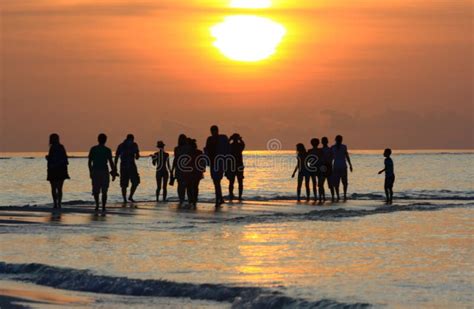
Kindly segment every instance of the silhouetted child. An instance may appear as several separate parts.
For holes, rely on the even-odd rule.
[[[379,174],[383,174],[381,173],[385,172],[385,179],[384,186],[386,197],[386,203],[390,205],[393,201],[393,187],[395,179],[394,168],[394,164],[392,159],[391,158],[392,150],[388,148],[384,151],[384,152],[385,161],[384,162],[385,168],[377,173]]]
[[[306,196],[306,201],[309,201],[310,197],[310,188],[309,186],[310,174],[306,164],[307,152],[305,147],[302,143],[296,144],[297,156],[297,164],[291,178],[295,177],[296,172],[298,172],[297,187],[297,201],[300,202],[301,200],[301,190],[303,179],[305,180]]]
[[[163,201],[166,202],[167,198],[167,186],[169,175],[169,171],[171,170],[169,160],[169,154],[164,151],[165,144],[161,141],[158,141],[156,147],[160,150],[152,156],[152,163],[156,168],[156,181],[157,185],[156,194],[156,201],[159,201],[160,192],[163,187]]]

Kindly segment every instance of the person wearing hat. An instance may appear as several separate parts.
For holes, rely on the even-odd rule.
[[[156,165],[156,180],[157,184],[156,197],[156,201],[159,201],[160,192],[163,187],[163,202],[166,202],[167,194],[167,184],[169,176],[169,171],[171,170],[169,160],[169,154],[164,151],[165,145],[162,141],[158,141],[156,147],[160,150],[152,155],[152,162],[155,167]]]
[[[235,133],[230,137],[229,141],[230,155],[232,156],[233,162],[232,166],[229,166],[227,170],[226,175],[229,181],[229,198],[231,201],[235,198],[234,193],[234,187],[235,179],[237,178],[239,190],[238,198],[240,202],[242,200],[243,188],[244,171],[243,156],[242,154],[245,148],[245,144],[242,138],[238,133]]]

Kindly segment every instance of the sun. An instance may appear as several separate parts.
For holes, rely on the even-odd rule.
[[[271,7],[272,3],[271,0],[232,0],[229,7],[236,8],[259,9],[267,8]]]
[[[268,58],[275,53],[279,44],[286,33],[286,29],[281,24],[277,23],[270,19],[251,15],[237,15],[225,17],[224,21],[216,25],[211,28],[211,34],[215,39],[214,46],[223,54],[228,58],[235,61],[248,62],[257,62]]]

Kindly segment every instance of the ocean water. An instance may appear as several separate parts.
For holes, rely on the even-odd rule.
[[[352,156],[355,171],[350,175],[349,202],[332,204],[295,203],[295,180],[290,178],[296,160],[292,152],[250,152],[245,154],[246,170],[245,202],[227,204],[219,211],[214,211],[209,178],[203,180],[202,201],[196,210],[181,208],[173,201],[166,203],[154,203],[154,173],[148,159],[140,160],[141,185],[137,193],[138,204],[121,207],[117,182],[111,188],[111,204],[106,217],[93,215],[87,175],[87,161],[83,158],[71,159],[70,172],[72,179],[65,184],[65,209],[61,212],[51,212],[43,155],[31,154],[4,155],[1,161],[0,254],[0,291],[18,290],[50,295],[60,293],[62,299],[75,299],[65,303],[32,302],[29,307],[82,307],[86,308],[177,307],[291,308],[296,307],[348,308],[379,307],[433,307],[470,308],[474,302],[474,220],[474,156],[473,152],[415,151],[395,152],[393,157],[397,176],[394,206],[385,206],[382,202],[383,177],[376,174],[384,166],[380,151],[355,151]],[[170,188],[170,198],[175,199],[174,187]]]

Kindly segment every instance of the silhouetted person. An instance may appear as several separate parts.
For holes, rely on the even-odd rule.
[[[326,198],[324,186],[326,180],[331,193],[332,199],[334,201],[334,189],[332,185],[331,179],[332,169],[332,152],[328,144],[329,142],[327,137],[324,137],[320,140],[323,146],[321,149],[322,158],[321,159],[320,174],[319,172],[318,182],[320,198],[324,201],[326,201]]]
[[[190,149],[189,158],[190,158],[185,175],[185,181],[187,190],[188,200],[191,207],[196,208],[198,200],[199,190],[199,185],[204,173],[206,165],[202,151],[198,149],[197,144],[195,139],[190,139],[189,142]]]
[[[220,207],[224,202],[222,194],[221,181],[223,177],[225,170],[225,164],[226,162],[225,157],[229,151],[228,139],[226,135],[219,134],[219,130],[217,126],[213,125],[210,129],[211,132],[211,136],[209,136],[206,143],[205,152],[209,159],[211,173],[211,177],[213,181],[215,189],[215,204],[216,208]]]
[[[175,178],[177,182],[177,191],[180,205],[184,204],[186,193],[186,186],[183,168],[187,161],[187,156],[189,156],[190,149],[188,143],[188,139],[185,134],[180,134],[178,138],[178,145],[174,149],[174,158],[171,171],[171,175],[172,179],[171,178],[170,184],[174,183]]]
[[[60,143],[60,139],[58,134],[52,133],[49,138],[49,151],[46,157],[47,163],[47,179],[50,183],[53,201],[53,208],[61,208],[62,199],[63,193],[63,188],[64,180],[70,179],[68,172],[68,157],[64,146]]]
[[[138,160],[140,157],[139,149],[137,143],[134,142],[134,137],[132,134],[128,134],[125,140],[118,146],[115,157],[115,166],[117,166],[118,161],[120,157],[120,184],[122,192],[123,202],[127,204],[127,189],[130,182],[131,184],[130,194],[128,200],[131,202],[135,202],[133,196],[140,182],[140,177],[137,168],[135,160]]]
[[[88,165],[90,173],[90,177],[92,182],[92,191],[95,201],[96,206],[95,211],[99,211],[99,196],[102,192],[102,211],[104,214],[106,210],[107,196],[110,180],[109,164],[111,169],[112,178],[114,181],[117,174],[117,170],[113,160],[111,149],[106,146],[107,136],[103,133],[98,135],[98,145],[94,146],[90,149],[89,156]]]
[[[384,187],[386,198],[386,203],[390,205],[393,201],[393,187],[395,179],[394,168],[394,164],[392,159],[391,158],[392,150],[388,148],[384,150],[384,154],[383,154],[385,158],[384,162],[385,168],[377,173],[380,174],[384,172],[385,172],[385,178]]]
[[[163,188],[163,201],[165,202],[167,199],[167,187],[169,175],[169,171],[171,170],[169,160],[169,154],[164,151],[165,144],[161,141],[157,141],[157,148],[160,150],[152,156],[152,164],[156,166],[156,179],[157,185],[156,196],[156,200],[158,203],[160,194],[161,188]]]
[[[320,169],[322,165],[322,151],[319,147],[320,141],[316,138],[311,139],[311,144],[313,148],[308,151],[307,163],[310,169],[309,174],[310,174],[310,178],[312,182],[312,186],[315,202],[317,199],[317,189],[318,181],[320,177],[321,171]],[[320,188],[319,191],[319,201],[322,202],[322,193]]]
[[[342,180],[344,195],[344,201],[348,200],[347,199],[348,178],[347,169],[347,164],[348,162],[351,173],[353,170],[348,151],[346,145],[342,144],[343,138],[341,135],[337,135],[335,139],[335,144],[331,148],[333,159],[333,172],[332,170],[333,183],[332,184],[335,190],[337,197],[337,201],[341,200],[340,199],[339,189],[340,183]]]
[[[237,178],[239,190],[238,198],[240,202],[242,200],[243,188],[244,173],[243,152],[245,148],[245,144],[242,138],[239,134],[235,133],[229,138],[229,145],[230,155],[232,156],[233,164],[229,165],[227,170],[226,175],[229,180],[229,198],[231,201],[235,198],[234,193],[234,189],[235,179]]]
[[[291,178],[295,177],[296,172],[298,172],[297,185],[297,201],[300,202],[301,200],[301,189],[304,178],[305,183],[306,193],[306,200],[309,201],[310,197],[310,189],[309,184],[310,174],[306,165],[307,152],[305,147],[302,143],[296,144],[297,158],[297,164]]]

